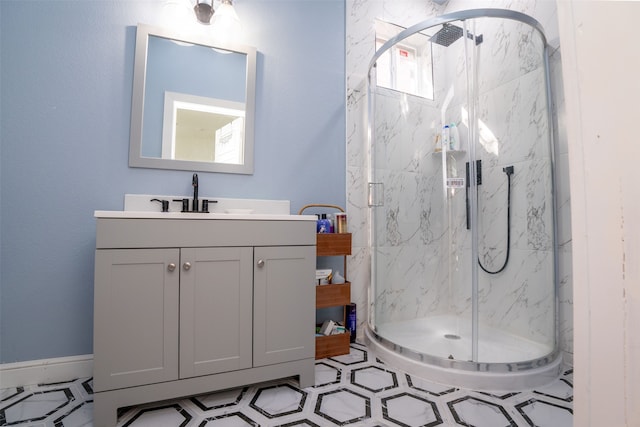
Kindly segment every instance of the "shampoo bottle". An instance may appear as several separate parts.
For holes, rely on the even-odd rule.
[[[458,129],[455,124],[456,123],[453,123],[449,125],[449,134],[450,132],[449,141],[449,149],[452,150],[460,150],[460,142]]]
[[[450,150],[450,130],[449,125],[445,125],[443,128],[442,137],[441,143],[442,143],[443,150]]]

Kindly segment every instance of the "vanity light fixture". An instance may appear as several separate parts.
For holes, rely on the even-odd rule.
[[[196,5],[194,6],[194,10],[198,21],[203,24],[209,24],[212,16],[214,15],[213,0],[196,0]]]
[[[218,41],[223,42],[238,41],[241,31],[241,27],[240,20],[233,6],[232,0],[221,0],[221,3],[216,11],[211,23],[213,28],[213,35]]]
[[[212,24],[217,25],[225,29],[240,25],[240,21],[238,16],[233,6],[232,0],[221,0],[221,3],[213,19]]]
[[[233,6],[232,0],[220,0],[218,8],[214,10],[214,0],[197,0],[194,9],[198,21],[203,24],[210,24],[220,27],[223,31],[229,29],[237,31],[240,25],[239,18]]]

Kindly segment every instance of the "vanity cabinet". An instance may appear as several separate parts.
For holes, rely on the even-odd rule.
[[[94,306],[94,425],[99,426],[115,426],[118,407],[203,393],[282,377],[299,376],[301,388],[314,385],[314,341],[310,333],[314,325],[315,287],[315,221],[207,220],[185,219],[116,219],[99,217],[97,223]]]

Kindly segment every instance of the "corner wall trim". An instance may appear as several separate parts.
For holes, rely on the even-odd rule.
[[[93,354],[84,355],[10,363],[4,364],[0,364],[0,389],[37,384],[46,384],[71,381],[75,379],[92,377],[93,373]]]

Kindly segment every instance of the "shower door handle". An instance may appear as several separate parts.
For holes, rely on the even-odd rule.
[[[470,166],[469,162],[466,162],[466,174],[465,197],[466,219],[466,227],[469,231],[471,227],[470,220],[470,200],[469,196],[470,186]],[[476,187],[482,184],[482,160],[476,160]]]
[[[466,223],[466,229],[470,231],[470,204],[469,197],[470,183],[470,179],[469,162],[466,162],[466,174],[465,197],[465,201]]]

